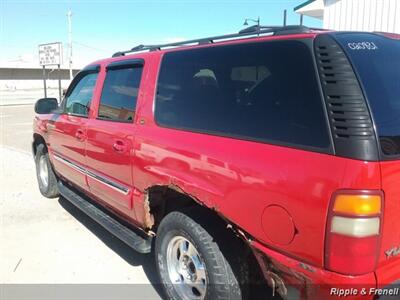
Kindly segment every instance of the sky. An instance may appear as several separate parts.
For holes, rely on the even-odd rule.
[[[75,67],[80,68],[95,60],[110,56],[116,51],[129,49],[138,44],[163,43],[236,32],[244,28],[243,24],[245,18],[261,19],[261,25],[280,25],[283,21],[283,10],[288,9],[288,24],[299,24],[299,16],[292,11],[294,7],[306,0],[289,0],[285,1],[269,0],[137,0],[107,0],[70,0],[66,1],[46,0],[0,0],[0,65],[27,62],[34,64],[38,62],[38,45],[53,42],[62,42],[64,49],[64,56],[68,56],[68,32],[67,13],[70,8],[73,14],[72,19],[73,63]],[[322,27],[322,22],[316,19],[305,17],[303,22],[305,26]]]

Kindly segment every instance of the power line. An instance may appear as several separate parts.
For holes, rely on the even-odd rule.
[[[99,48],[83,43],[75,41],[74,40],[73,44],[79,45],[83,47],[84,47],[98,51],[102,52],[106,52],[108,53],[111,51]]]

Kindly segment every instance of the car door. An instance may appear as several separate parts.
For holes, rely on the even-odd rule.
[[[86,173],[86,160],[85,156],[86,152],[86,133],[88,120],[89,110],[96,84],[99,71],[99,66],[90,66],[79,73],[72,82],[61,105],[61,113],[50,122],[49,147],[53,163],[58,173],[65,178],[78,186],[87,190]]]
[[[132,176],[133,145],[135,130],[135,117],[136,103],[138,96],[144,61],[140,59],[135,59],[109,63],[103,72],[105,77],[101,94],[94,118],[90,119],[87,128],[87,165],[88,183],[91,193],[114,208],[127,214],[132,214],[133,181]]]

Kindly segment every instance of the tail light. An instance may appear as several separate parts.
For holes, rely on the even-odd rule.
[[[325,250],[325,260],[326,268],[332,271],[349,275],[359,275],[374,271],[378,258],[381,236],[381,230],[383,206],[383,196],[382,192],[376,191],[341,191],[334,194],[330,208],[328,219]]]

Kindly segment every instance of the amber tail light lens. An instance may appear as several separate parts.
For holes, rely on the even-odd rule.
[[[378,257],[381,237],[381,228],[383,213],[383,194],[379,191],[339,191],[333,195],[328,218],[325,249],[325,262],[326,268],[332,271],[348,275],[359,275],[371,272],[375,270]]]

